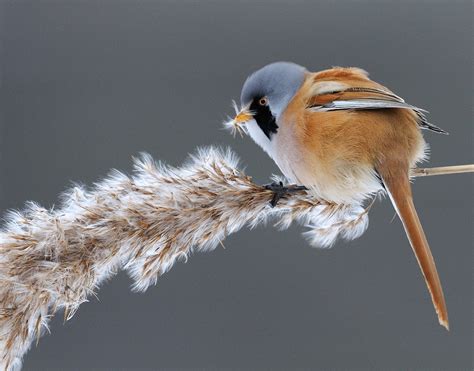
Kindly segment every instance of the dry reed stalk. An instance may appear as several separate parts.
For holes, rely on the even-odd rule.
[[[228,235],[246,226],[253,227],[272,218],[278,227],[285,228],[297,220],[310,228],[305,234],[313,245],[330,246],[339,235],[349,240],[359,236],[366,230],[368,222],[367,210],[360,205],[338,205],[314,199],[304,191],[295,192],[279,201],[276,207],[269,207],[273,192],[255,183],[238,168],[238,160],[231,152],[210,148],[201,150],[181,168],[174,168],[155,162],[147,155],[135,160],[135,171],[131,177],[115,171],[106,179],[96,184],[90,191],[77,186],[65,194],[60,208],[48,210],[30,201],[23,211],[13,211],[7,214],[5,224],[0,233],[0,367],[7,370],[19,369],[24,355],[32,343],[47,327],[49,319],[60,309],[64,310],[65,320],[70,319],[89,295],[94,294],[101,282],[121,269],[125,269],[134,280],[133,290],[144,291],[180,259],[186,259],[194,251],[212,250]]]
[[[413,169],[412,175],[416,177],[440,175],[458,174],[463,173],[470,173],[474,172],[474,164],[465,164],[467,165],[446,166],[442,167],[426,168],[419,168]]]

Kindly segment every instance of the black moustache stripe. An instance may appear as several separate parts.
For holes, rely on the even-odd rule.
[[[272,135],[277,133],[278,128],[275,117],[272,114],[268,105],[263,106],[258,103],[260,99],[261,98],[254,99],[250,107],[250,111],[254,113],[253,116],[258,125],[265,135],[270,139]]]

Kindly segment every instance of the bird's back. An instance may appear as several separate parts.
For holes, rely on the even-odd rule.
[[[338,202],[349,202],[354,199],[360,199],[378,190],[381,186],[375,170],[378,165],[388,160],[398,162],[408,169],[424,158],[426,145],[421,133],[416,112],[406,108],[311,110],[312,106],[320,107],[329,103],[368,100],[377,101],[397,96],[383,86],[369,79],[364,71],[356,68],[334,68],[316,73],[308,74],[305,82],[300,90],[290,103],[279,123],[280,131],[277,143],[280,160],[294,165],[292,170],[300,182],[311,188],[322,198]]]

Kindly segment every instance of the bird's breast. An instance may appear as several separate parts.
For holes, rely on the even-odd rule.
[[[371,194],[381,189],[381,185],[376,175],[373,164],[358,148],[354,148],[349,142],[337,136],[326,135],[324,131],[314,130],[309,131],[303,130],[308,123],[296,121],[306,119],[300,116],[295,116],[294,121],[288,120],[282,120],[279,124],[278,134],[274,138],[274,146],[273,157],[282,172],[290,182],[305,185],[318,198],[339,203],[349,203],[362,200]]]

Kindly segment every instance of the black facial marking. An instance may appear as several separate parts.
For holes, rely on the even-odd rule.
[[[271,135],[277,133],[278,126],[275,118],[272,114],[268,105],[262,105],[258,103],[262,97],[258,97],[252,101],[250,106],[250,110],[253,114],[255,120],[261,129],[268,138],[271,139]]]

